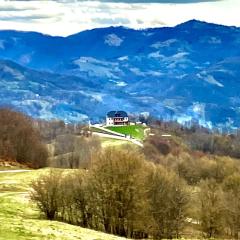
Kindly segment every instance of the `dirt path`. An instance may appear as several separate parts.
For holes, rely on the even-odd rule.
[[[0,174],[3,173],[15,173],[28,172],[33,170],[28,170],[20,169],[18,170],[0,170]]]

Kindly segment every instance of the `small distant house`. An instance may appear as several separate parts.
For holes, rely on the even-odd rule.
[[[124,111],[111,111],[107,113],[106,118],[106,124],[107,126],[120,125],[128,125],[129,123],[129,119],[127,113]]]

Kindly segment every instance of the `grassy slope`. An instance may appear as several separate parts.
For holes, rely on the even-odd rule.
[[[8,240],[49,239],[58,239],[62,240],[77,239],[102,240],[100,239],[118,240],[123,239],[118,237],[90,230],[55,221],[49,221],[40,218],[39,213],[35,206],[28,200],[29,183],[41,174],[46,172],[48,170],[44,169],[42,170],[34,170],[30,172],[18,173],[0,173],[0,240]]]
[[[145,127],[141,125],[131,125],[127,126],[123,126],[113,127],[115,126],[107,127],[107,129],[108,129],[112,131],[113,131],[124,134],[130,135],[135,138],[139,140],[143,140],[144,138],[144,131]]]
[[[100,137],[102,138],[99,138],[101,142],[101,146],[104,148],[109,147],[121,147],[125,145],[133,145],[134,147],[134,144],[128,141],[122,140],[120,140],[108,138]]]
[[[134,145],[130,142],[125,140],[120,140],[112,138],[99,137],[99,138],[101,142],[101,144],[103,148],[108,147],[116,147],[121,146],[127,144]],[[94,127],[91,127],[91,130],[94,132],[109,134],[108,132]]]

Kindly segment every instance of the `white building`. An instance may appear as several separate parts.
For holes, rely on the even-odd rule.
[[[109,126],[113,126],[117,125],[121,126],[124,125],[128,125],[129,123],[129,119],[127,113],[123,111],[111,111],[107,113],[106,118],[106,125]]]

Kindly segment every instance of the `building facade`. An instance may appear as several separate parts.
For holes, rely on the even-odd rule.
[[[123,111],[111,111],[107,113],[106,118],[106,125],[109,126],[113,126],[120,125],[118,126],[128,125],[129,123],[129,119],[127,113]]]

